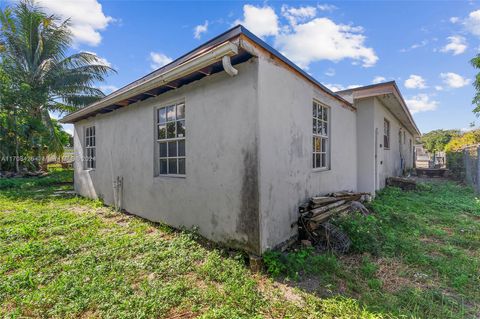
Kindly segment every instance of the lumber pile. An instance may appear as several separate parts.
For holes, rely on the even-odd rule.
[[[359,211],[363,214],[366,215],[370,214],[369,210],[361,203],[370,199],[370,193],[363,193],[345,192],[347,191],[331,193],[321,196],[312,197],[309,201],[299,207],[299,218],[298,223],[300,239],[308,240],[312,242],[312,244],[316,244],[323,240],[325,236],[325,225],[329,225],[328,220],[334,216],[340,214],[345,214],[354,211]],[[326,230],[329,231],[330,225]]]

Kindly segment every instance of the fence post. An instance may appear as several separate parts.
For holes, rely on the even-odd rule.
[[[480,146],[477,146],[477,157],[476,161],[477,175],[477,179],[476,192],[479,193],[480,193]]]

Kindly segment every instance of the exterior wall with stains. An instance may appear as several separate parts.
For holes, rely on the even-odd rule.
[[[379,138],[378,143],[382,145],[378,150],[378,181],[377,190],[385,187],[387,177],[395,176],[399,176],[403,174],[402,165],[402,158],[404,162],[404,168],[408,170],[413,167],[413,142],[414,138],[410,132],[401,123],[386,107],[378,98],[374,99],[375,126],[379,132]],[[390,125],[390,143],[389,148],[385,148],[384,141],[384,121],[385,119],[389,121]],[[412,140],[412,147],[409,146],[409,140]],[[399,131],[401,134],[401,142],[400,144]],[[404,131],[406,141],[404,144]]]
[[[75,124],[75,189],[81,195],[93,198],[101,197],[109,205],[113,204],[113,179],[117,176],[123,176],[123,208],[130,213],[152,220],[178,227],[198,227],[199,233],[210,239],[252,252],[259,252],[257,149],[258,108],[257,95],[258,64],[256,58],[236,66],[240,73],[233,78],[221,72],[154,98],[139,102],[106,114],[93,117]],[[186,177],[154,177],[155,109],[183,99],[186,104]],[[83,144],[84,128],[94,124],[96,128],[96,170],[84,170],[82,166]]]
[[[298,218],[298,206],[311,196],[339,190],[357,190],[357,161],[356,116],[355,110],[342,105],[340,101],[327,94],[306,80],[265,56],[259,58],[259,169],[260,214],[262,251],[272,248],[298,234],[295,226],[291,226]],[[331,150],[330,169],[325,171],[315,171],[312,167],[312,103],[314,98],[330,107],[330,144]]]
[[[375,132],[375,116],[374,97],[361,99],[357,100],[356,99],[355,104],[357,108],[357,143],[358,147],[357,170],[357,189],[361,192],[375,193],[375,135],[377,134],[378,141],[383,138],[382,131]]]

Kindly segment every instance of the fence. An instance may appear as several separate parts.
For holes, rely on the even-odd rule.
[[[451,176],[459,180],[461,180],[470,185],[480,194],[480,144],[465,146],[463,149],[455,152],[449,152],[446,154],[447,166],[450,172]]]

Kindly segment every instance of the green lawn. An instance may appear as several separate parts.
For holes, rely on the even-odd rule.
[[[0,317],[117,318],[383,318],[401,317],[450,318],[474,317],[480,313],[479,267],[480,263],[480,205],[470,190],[451,183],[423,186],[421,191],[410,193],[388,188],[372,205],[377,214],[367,219],[357,216],[335,221],[354,238],[353,253],[347,256],[319,255],[307,250],[281,255],[270,254],[267,266],[271,274],[252,274],[246,266],[244,255],[217,247],[191,232],[178,231],[131,216],[115,212],[98,202],[77,197],[65,191],[71,190],[71,171],[57,171],[44,178],[0,180]]]

